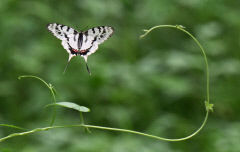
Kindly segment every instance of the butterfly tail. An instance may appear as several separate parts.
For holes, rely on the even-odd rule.
[[[68,61],[63,72],[64,75],[68,66],[69,62]]]
[[[84,56],[84,58],[86,65],[87,70],[89,74],[90,76],[91,74],[91,72],[89,66],[88,68],[87,60],[87,56]]]
[[[75,57],[71,54],[69,54],[69,58],[64,70],[63,74],[65,74],[67,68],[69,63],[72,58],[73,57]]]

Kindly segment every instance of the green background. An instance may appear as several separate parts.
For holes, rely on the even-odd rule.
[[[159,29],[151,33],[145,38],[140,41],[139,36],[143,34],[142,29],[147,29],[153,26],[163,24],[183,25],[189,31],[199,39],[205,49],[209,60],[210,70],[210,102],[214,104],[214,112],[210,114],[207,125],[200,133],[189,140],[180,142],[166,142],[135,135],[91,129],[91,134],[84,132],[82,128],[75,128],[57,129],[14,138],[0,143],[0,152],[56,152],[86,152],[174,152],[200,151],[209,152],[235,152],[240,151],[240,124],[239,119],[240,95],[239,91],[240,81],[240,54],[239,50],[240,40],[240,1],[234,0],[112,0],[0,0],[0,123],[12,124],[27,128],[33,128],[49,126],[53,108],[44,108],[45,105],[52,102],[49,90],[39,81],[32,79],[17,80],[18,76],[27,74],[39,76],[54,86],[58,93],[57,100],[74,102],[90,108],[92,112],[84,114],[88,124],[129,129],[153,134],[169,138],[177,138],[184,137],[190,134],[200,126],[205,114],[204,101],[206,97],[205,92],[204,62],[199,49],[190,37],[182,32],[174,29]],[[105,25],[113,26],[115,30],[114,35],[104,43],[100,45],[98,51],[87,59],[93,75],[89,76],[86,70],[83,58],[77,57],[72,59],[64,76],[62,73],[67,61],[68,55],[56,38],[46,29],[46,24],[55,22],[70,26],[80,31],[96,26]],[[76,124],[80,123],[79,114],[75,111],[58,107],[56,125]],[[18,130],[0,127],[0,138]]]

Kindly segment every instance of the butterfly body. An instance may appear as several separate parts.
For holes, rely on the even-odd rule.
[[[113,27],[107,26],[101,26],[95,27],[83,32],[79,32],[72,28],[67,26],[55,23],[52,23],[47,25],[48,30],[55,36],[62,41],[62,45],[64,49],[68,52],[69,56],[68,63],[72,58],[73,57],[79,55],[83,57],[87,64],[87,60],[88,56],[96,52],[98,48],[98,45],[102,43],[110,37],[111,37],[114,31]]]

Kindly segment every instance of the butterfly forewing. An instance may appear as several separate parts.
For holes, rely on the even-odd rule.
[[[87,54],[86,54],[87,56],[93,53],[98,49],[98,45],[102,43],[109,38],[113,34],[114,30],[112,27],[108,26],[99,26],[90,29],[84,32],[83,33],[83,42],[81,48],[81,50],[88,50]]]
[[[83,33],[88,37],[86,38],[89,38],[93,40],[98,42],[98,44],[101,44],[102,43],[110,37],[111,37],[112,33],[113,35],[114,29],[112,27],[108,26],[97,26],[99,27],[95,27],[91,29],[90,29]]]
[[[75,36],[78,32],[72,28],[67,26],[55,23],[51,23],[53,24],[48,24],[47,27],[49,31],[53,33],[53,35],[57,37],[58,39],[63,40],[67,40],[71,37]]]

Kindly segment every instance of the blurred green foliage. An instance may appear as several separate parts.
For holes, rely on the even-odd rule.
[[[178,24],[183,25],[200,40],[206,50],[210,64],[210,100],[215,106],[207,125],[201,133],[190,140],[182,142],[163,142],[133,135],[96,130],[92,130],[92,134],[85,133],[82,128],[58,129],[27,136],[13,138],[0,144],[0,152],[29,152],[42,151],[61,152],[65,151],[72,152],[80,151],[95,152],[103,152],[107,151],[118,152],[126,151],[131,152],[163,151],[174,152],[199,151],[212,152],[233,152],[240,151],[239,92],[240,77],[240,22],[239,18],[240,10],[240,1],[234,0],[134,0],[74,0],[70,1],[60,0],[0,0],[0,50],[0,123],[12,124],[27,128],[43,127],[49,125],[51,112],[51,108],[44,108],[45,105],[51,103],[51,97],[47,89],[40,82],[33,80],[17,80],[18,75],[29,74],[39,76],[53,84],[58,92],[58,101],[71,101],[90,108],[91,112],[83,115],[89,124],[130,129],[149,133],[170,138],[178,138],[188,135],[198,127],[204,118],[205,83],[204,74],[204,63],[199,49],[189,37],[183,33],[172,29],[163,29],[154,31],[143,40],[138,38],[144,29],[161,24]],[[89,57],[88,61],[92,72],[92,76],[88,75],[82,58],[76,57],[72,60],[65,75],[62,75],[68,56],[58,40],[47,31],[46,24],[55,22],[71,26],[78,30],[85,30],[94,26],[103,25],[109,25],[115,27],[115,32],[112,38],[101,44],[98,51]],[[57,115],[56,124],[73,124],[79,123],[79,115],[76,111],[57,109]],[[0,127],[0,137],[2,137],[18,130]]]

